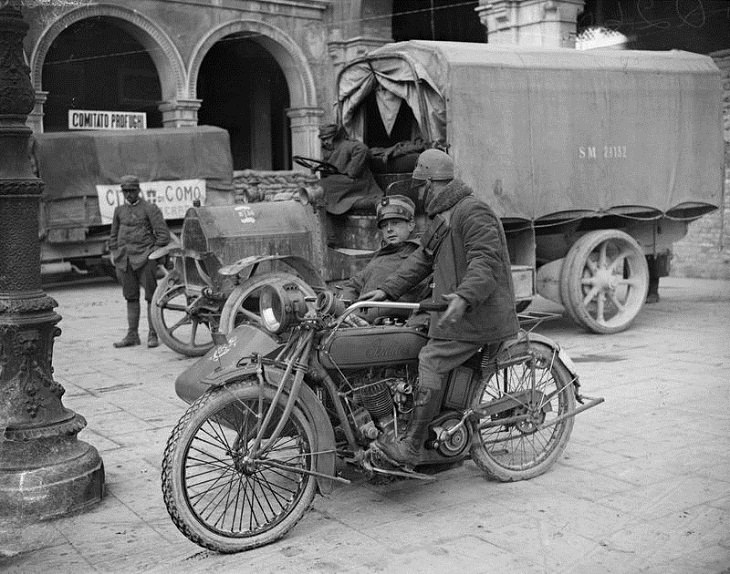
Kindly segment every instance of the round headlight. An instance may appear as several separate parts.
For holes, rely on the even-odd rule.
[[[302,320],[307,312],[305,297],[296,284],[292,283],[273,283],[262,287],[259,299],[259,309],[263,327],[273,333],[281,333]]]

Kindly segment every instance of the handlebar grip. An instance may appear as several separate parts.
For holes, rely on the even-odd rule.
[[[419,311],[426,312],[444,312],[448,308],[448,304],[444,303],[422,302],[419,306]]]

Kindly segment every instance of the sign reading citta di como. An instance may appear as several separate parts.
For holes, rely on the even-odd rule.
[[[80,110],[72,109],[68,111],[68,126],[70,130],[119,130],[146,129],[146,113],[139,112],[100,111]]]

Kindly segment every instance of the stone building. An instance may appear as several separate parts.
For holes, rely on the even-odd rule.
[[[335,78],[345,62],[387,42],[418,38],[575,48],[577,34],[590,28],[603,27],[626,37],[625,47],[643,49],[681,49],[712,54],[727,76],[730,22],[724,0],[704,0],[700,9],[686,10],[682,2],[648,3],[624,0],[219,0],[23,0],[25,20],[31,25],[24,44],[37,103],[28,121],[35,132],[68,130],[68,110],[119,110],[145,112],[148,127],[176,127],[201,124],[216,125],[228,129],[235,170],[290,170],[292,155],[319,157],[318,125],[334,119]],[[730,272],[727,252],[720,251],[721,223],[729,217],[719,212],[692,225],[691,235],[676,248],[675,272],[728,277]],[[698,255],[708,264],[697,267]]]

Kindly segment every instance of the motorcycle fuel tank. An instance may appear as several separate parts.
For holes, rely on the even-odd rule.
[[[373,326],[371,327],[339,330],[326,339],[319,357],[322,364],[328,369],[337,367],[341,369],[364,368],[371,366],[381,366],[396,365],[416,361],[420,350],[426,343],[429,338],[423,333],[410,327],[392,326]]]

